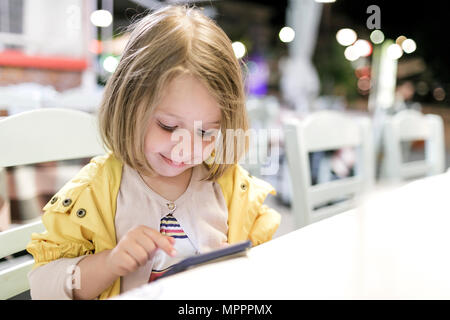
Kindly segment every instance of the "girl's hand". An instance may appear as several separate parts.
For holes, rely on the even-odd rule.
[[[220,245],[219,249],[224,248],[229,246],[229,243],[227,242],[222,242]]]
[[[175,256],[176,252],[173,246],[175,242],[174,238],[163,235],[157,231],[146,226],[140,225],[128,231],[115,248],[108,252],[106,259],[106,265],[115,276],[124,276],[136,270],[141,266],[145,265],[147,261],[151,258],[158,248],[162,249],[171,256]]]

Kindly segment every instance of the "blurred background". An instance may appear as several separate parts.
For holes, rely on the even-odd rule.
[[[386,120],[405,110],[414,110],[422,115],[437,114],[443,123],[441,151],[432,151],[440,156],[438,174],[448,167],[450,144],[450,68],[447,14],[450,8],[446,1],[433,2],[344,0],[328,1],[302,0],[261,1],[237,0],[194,1],[122,0],[0,0],[0,116],[4,117],[39,108],[69,108],[95,113],[102,97],[104,85],[116,67],[128,38],[127,26],[144,14],[167,4],[188,3],[200,7],[223,28],[233,43],[235,54],[242,62],[247,94],[247,107],[253,129],[278,129],[280,134],[256,141],[259,149],[264,149],[274,168],[270,174],[263,174],[260,166],[268,166],[265,160],[257,164],[243,164],[251,173],[272,183],[278,192],[277,197],[267,200],[285,216],[278,235],[294,229],[291,200],[293,190],[283,135],[283,123],[286,118],[304,119],[317,111],[334,110],[355,118],[368,118],[372,122],[374,165],[374,185],[380,184],[392,175],[386,155],[383,128]],[[6,229],[11,222],[19,223],[36,217],[49,199],[87,160],[60,162],[25,168],[9,168],[1,174],[5,187],[0,188],[0,229]],[[311,185],[355,175],[357,150],[346,148],[309,153]],[[402,143],[403,161],[427,160],[427,143],[422,139]],[[30,188],[31,180],[36,186]]]

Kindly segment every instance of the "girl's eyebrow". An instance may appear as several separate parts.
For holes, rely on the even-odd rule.
[[[163,115],[167,115],[178,119],[180,120],[184,119],[183,118],[175,114],[169,113],[171,112],[165,112],[167,111],[163,112],[159,111],[158,113]],[[212,122],[204,122],[207,124],[220,124],[220,120]]]

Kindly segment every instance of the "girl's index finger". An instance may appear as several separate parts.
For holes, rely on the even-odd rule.
[[[176,255],[176,251],[173,247],[175,240],[174,238],[163,235],[159,232],[153,229],[145,227],[144,230],[145,234],[149,236],[155,243],[157,247],[161,249],[171,256],[175,256]]]

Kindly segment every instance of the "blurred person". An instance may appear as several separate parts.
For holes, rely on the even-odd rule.
[[[414,109],[420,112],[422,108],[419,102],[413,102],[413,98],[415,93],[415,89],[414,85],[411,81],[407,80],[408,81],[403,81],[398,84],[396,89],[394,101],[392,108],[389,108],[388,113],[391,114],[395,114],[403,110],[408,109]]]
[[[41,234],[34,234],[26,249],[34,256],[35,264],[29,276],[32,299],[106,299],[154,280],[183,258],[249,239],[256,245],[270,240],[280,223],[280,215],[263,203],[269,193],[275,194],[275,189],[268,183],[250,175],[237,163],[249,148],[245,143],[245,151],[235,150],[235,143],[225,143],[227,131],[248,130],[244,89],[240,65],[234,54],[230,40],[222,30],[199,10],[185,6],[168,6],[144,17],[133,25],[130,38],[117,68],[107,83],[99,114],[100,128],[105,145],[111,150],[107,155],[96,157],[59,191],[44,208],[43,221],[47,231]],[[176,134],[188,132],[188,147],[180,149]],[[220,155],[232,153],[232,162],[221,162]],[[191,144],[193,139],[200,139],[200,149]]]

